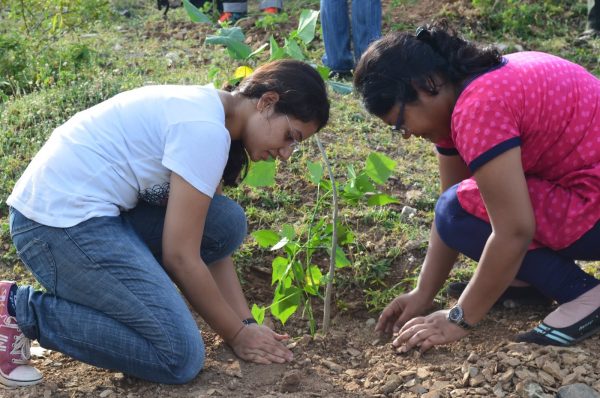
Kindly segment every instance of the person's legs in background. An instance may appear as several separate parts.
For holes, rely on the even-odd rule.
[[[352,14],[351,12],[353,47],[355,63],[358,61],[371,42],[377,40],[381,35],[381,23],[382,9],[380,0],[352,0]]]
[[[218,22],[223,23],[234,23],[238,20],[247,16],[248,9],[248,5],[247,0],[224,0],[222,3],[222,12]]]
[[[331,70],[331,76],[338,75],[350,74],[354,66],[354,58],[351,51],[350,20],[349,20],[347,0],[321,0],[320,4],[321,10],[321,16],[320,14],[325,49],[325,53],[322,59],[323,63]]]
[[[283,8],[283,0],[261,0],[259,6],[260,10],[266,13],[271,14],[276,14],[280,12]]]

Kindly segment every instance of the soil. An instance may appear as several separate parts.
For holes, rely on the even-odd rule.
[[[86,365],[61,354],[34,347],[32,363],[44,374],[44,382],[34,387],[0,391],[0,397],[128,397],[277,397],[285,395],[291,397],[452,397],[473,396],[488,397],[553,396],[561,386],[582,382],[600,391],[600,336],[595,336],[572,348],[543,347],[511,342],[512,336],[535,326],[550,309],[535,307],[524,307],[495,309],[469,336],[459,342],[433,349],[422,355],[417,352],[402,354],[395,353],[389,341],[382,340],[373,330],[376,315],[368,313],[360,303],[334,315],[330,333],[326,336],[309,336],[304,322],[294,318],[284,327],[274,328],[293,337],[288,344],[296,356],[291,363],[280,365],[258,365],[239,360],[224,342],[198,318],[206,346],[205,368],[192,382],[185,385],[160,385],[133,378],[123,374]],[[433,0],[404,3],[394,8],[389,0],[383,2],[385,12],[392,14],[390,21],[415,25],[438,13],[443,6],[460,6],[460,2],[438,2]],[[163,21],[147,25],[147,37],[162,37],[166,40],[200,39],[209,31],[194,24],[178,25]],[[270,277],[257,267],[246,269],[243,277],[250,302],[266,302],[272,293],[269,285]],[[251,41],[261,42],[268,34],[251,28],[247,35]],[[164,33],[170,26],[176,33]],[[355,298],[344,297],[346,302],[352,302]]]

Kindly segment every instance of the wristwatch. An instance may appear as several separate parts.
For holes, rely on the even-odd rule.
[[[464,319],[464,312],[461,306],[458,304],[451,308],[447,316],[447,320],[459,326],[464,329],[469,330],[473,328],[473,326],[467,323]]]

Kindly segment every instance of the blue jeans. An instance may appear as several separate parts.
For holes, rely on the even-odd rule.
[[[381,34],[381,0],[320,0],[322,32],[325,49],[325,54],[322,59],[323,63],[333,72],[347,72],[353,69],[356,63],[371,42],[379,38]],[[348,14],[348,1],[352,2],[351,19]],[[351,49],[351,37],[353,46],[354,53]]]
[[[22,260],[47,292],[36,291],[32,286],[19,286],[16,298],[16,317],[21,330],[29,339],[37,339],[42,347],[58,351],[94,366],[117,370],[136,377],[160,383],[185,383],[194,378],[204,365],[204,346],[199,329],[186,303],[160,263],[160,257],[165,208],[141,203],[136,208],[117,217],[96,217],[69,228],[54,228],[39,224],[25,217],[15,209],[10,209],[10,224],[13,241]],[[209,207],[201,248],[202,257],[207,264],[228,256],[240,245],[246,234],[246,220],[243,210],[235,202],[216,194]]]
[[[546,248],[539,248],[528,251],[517,274],[517,279],[524,281],[535,287],[546,296],[555,300],[561,304],[573,300],[599,284],[599,280],[583,271],[573,260],[600,260],[600,222],[578,240],[566,248],[556,251]],[[468,213],[462,209],[457,196],[457,184],[446,191],[440,196],[435,209],[435,223],[438,234],[445,244],[474,260],[479,261],[486,243],[492,231],[490,224]]]

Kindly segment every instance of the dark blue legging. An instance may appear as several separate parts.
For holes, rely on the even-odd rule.
[[[600,221],[581,238],[566,248],[556,251],[546,248],[541,248],[528,251],[517,274],[517,279],[524,281],[535,287],[545,295],[561,303],[569,302],[598,285],[600,281],[582,270],[573,260],[600,260]],[[438,200],[435,210],[435,223],[439,236],[447,245],[474,260],[479,261],[485,245],[492,231],[490,224],[466,212],[461,206],[457,197],[457,184],[442,194]]]

